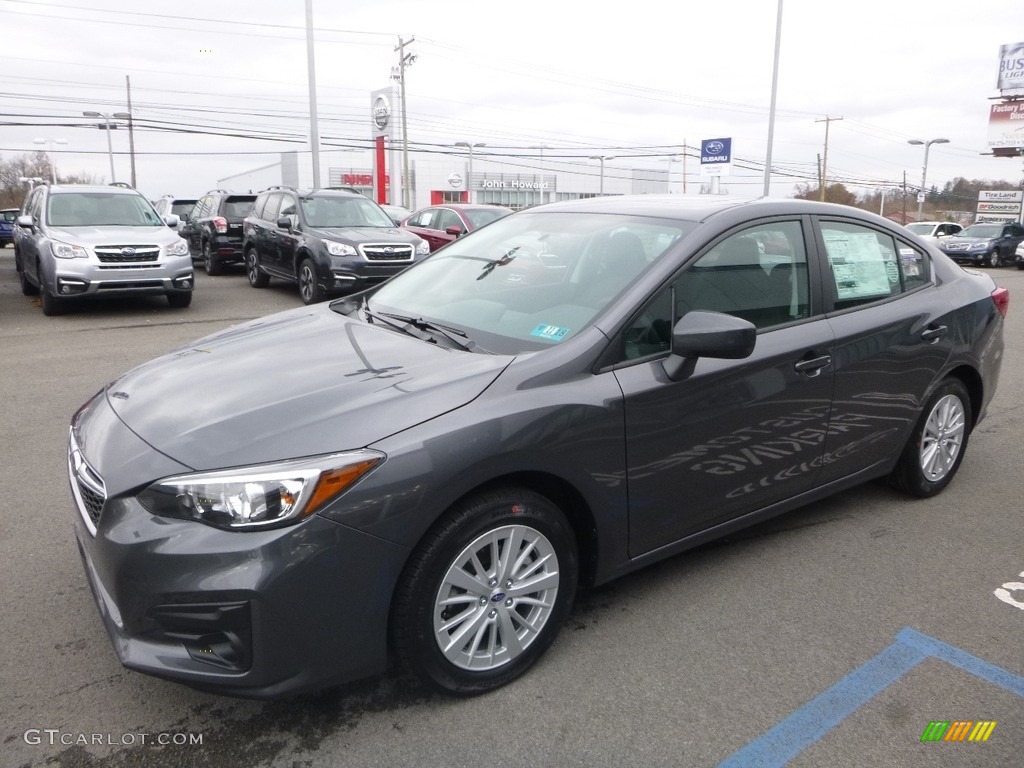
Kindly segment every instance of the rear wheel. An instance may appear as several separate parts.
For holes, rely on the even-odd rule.
[[[204,266],[206,273],[211,276],[216,276],[222,274],[223,270],[223,265],[217,259],[213,252],[209,241],[204,241],[202,247]]]
[[[266,288],[270,281],[270,277],[262,271],[259,265],[256,249],[252,248],[245,253],[245,262],[247,278],[251,286],[255,288]]]
[[[967,446],[972,420],[970,397],[961,380],[951,378],[944,381],[929,397],[900,458],[892,477],[894,484],[908,494],[920,497],[930,497],[942,491],[955,475],[962,461]]]
[[[302,261],[299,271],[299,287],[300,295],[304,303],[308,305],[320,302],[325,298],[324,292],[318,283],[316,269],[311,259],[307,258]]]
[[[473,497],[450,510],[429,533],[409,561],[398,585],[392,612],[395,647],[402,662],[430,687],[450,694],[473,695],[493,690],[514,680],[534,664],[554,640],[571,607],[578,580],[578,557],[574,534],[562,512],[545,497],[523,488],[507,488]]]

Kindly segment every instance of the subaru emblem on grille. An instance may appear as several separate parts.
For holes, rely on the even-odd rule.
[[[121,249],[121,255],[126,257],[130,257],[136,255],[136,249],[131,247],[126,247]]]
[[[390,255],[395,253],[395,249],[391,246],[387,246],[384,250],[384,253]]]

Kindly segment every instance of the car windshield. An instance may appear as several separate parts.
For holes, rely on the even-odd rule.
[[[928,223],[916,223],[905,226],[911,232],[918,235],[930,235],[933,230],[935,229],[936,225]]]
[[[15,209],[10,211],[3,211],[0,215],[2,215],[3,220],[9,222],[13,222],[16,218],[18,213]]]
[[[311,197],[302,199],[302,206],[306,221],[311,227],[320,228],[371,227],[390,228],[395,226],[391,218],[373,201],[361,196],[345,197],[328,197]]]
[[[960,237],[992,238],[999,237],[1002,231],[1002,225],[998,224],[976,224],[966,228],[959,233]]]
[[[492,352],[510,354],[541,349],[564,341],[579,333],[646,269],[695,227],[697,223],[617,215],[552,212],[523,212],[497,221],[458,240],[383,285],[367,301],[371,312],[396,314],[440,324],[466,332],[478,345]]]
[[[463,211],[464,216],[470,223],[474,229],[479,228],[511,213],[513,211],[496,208],[494,209],[468,209]]]
[[[60,227],[89,226],[163,226],[163,222],[151,204],[142,195],[107,192],[76,192],[53,194],[48,198],[47,219],[51,226]]]

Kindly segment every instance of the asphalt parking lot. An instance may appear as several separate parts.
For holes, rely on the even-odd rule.
[[[295,287],[275,284],[262,292],[251,289],[240,271],[211,279],[199,270],[194,302],[187,310],[170,309],[162,299],[86,305],[69,316],[45,318],[36,300],[20,295],[11,248],[0,250],[0,397],[3,411],[0,476],[4,500],[0,541],[2,644],[0,648],[0,764],[14,766],[468,766],[802,766],[1019,766],[1024,747],[1024,570],[1020,467],[1024,406],[1024,272],[1003,268],[992,272],[1011,293],[1001,384],[986,419],[972,436],[966,459],[954,483],[938,498],[912,501],[878,484],[861,487],[582,595],[562,635],[535,670],[513,685],[483,697],[463,701],[429,695],[397,672],[309,697],[266,703],[217,697],[127,671],[115,659],[85,579],[71,530],[73,510],[65,470],[66,430],[74,410],[108,381],[132,366],[231,324],[301,304]],[[921,741],[932,722],[990,723],[987,741]],[[201,402],[204,382],[181,381]]]

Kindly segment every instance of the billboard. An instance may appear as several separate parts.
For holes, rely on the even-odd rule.
[[[1000,47],[1000,60],[997,87],[1004,98],[1014,96],[1024,96],[1024,42],[1005,44]]]
[[[730,175],[732,170],[731,163],[731,138],[718,138],[718,139],[701,140],[700,173],[701,177]]]
[[[989,148],[1024,148],[1024,101],[1004,101],[990,105],[988,144]]]

